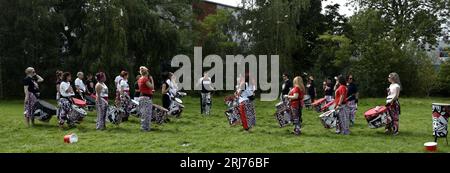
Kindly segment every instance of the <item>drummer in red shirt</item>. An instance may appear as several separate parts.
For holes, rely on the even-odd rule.
[[[300,135],[301,133],[301,121],[302,113],[303,101],[305,90],[305,86],[304,86],[302,78],[300,76],[296,76],[293,81],[294,87],[290,90],[289,94],[284,96],[284,98],[288,99],[290,102],[290,104],[292,112],[294,127],[294,134],[296,135]]]
[[[152,112],[152,101],[154,85],[152,76],[149,75],[149,71],[146,67],[142,66],[141,68],[140,66],[140,72],[141,76],[139,80],[138,79],[138,84],[141,95],[139,99],[139,105],[138,109],[141,116],[141,130],[146,132],[150,131],[151,120]]]
[[[346,105],[347,98],[347,93],[348,91],[346,85],[346,81],[344,77],[339,75],[338,79],[339,85],[336,90],[335,93],[335,109],[337,113],[338,120],[336,126],[336,134],[341,134],[348,135],[350,134],[349,125],[350,123],[348,109]]]

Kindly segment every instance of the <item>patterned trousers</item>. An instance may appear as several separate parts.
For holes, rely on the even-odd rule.
[[[37,101],[37,97],[33,94],[34,93],[28,92],[28,100],[25,102],[24,107],[25,115],[24,113],[25,118],[35,119],[34,118],[34,112],[36,108],[35,104],[36,104],[38,100]]]
[[[397,133],[399,130],[399,117],[401,113],[400,103],[397,99],[396,101],[391,104],[392,105],[387,106],[388,111],[389,115],[390,116],[392,121],[386,125],[386,129],[391,130],[392,130],[393,133]]]
[[[102,98],[98,98],[100,99],[96,101],[97,116],[96,129],[98,130],[102,130],[106,128],[106,127],[105,123],[108,110],[108,104],[107,100],[106,100]]]
[[[60,98],[58,101],[58,112],[57,116],[59,125],[64,125],[65,121],[69,121],[66,123],[71,124],[70,120],[69,119],[69,115],[71,114],[72,108],[72,104],[70,100],[66,98]]]
[[[357,109],[357,105],[355,100],[351,100],[353,101],[348,101],[347,104],[348,109],[349,113],[349,118],[351,123],[353,124],[355,121],[355,116]]]
[[[152,111],[152,100],[151,98],[146,96],[141,96],[143,97],[140,97],[138,110],[139,110],[141,117],[141,130],[148,131],[152,130],[151,129],[151,125]]]
[[[350,124],[348,107],[345,105],[341,105],[337,111],[338,111],[337,116],[338,116],[337,118],[336,129],[336,133],[341,134],[347,135],[350,134],[349,124]]]

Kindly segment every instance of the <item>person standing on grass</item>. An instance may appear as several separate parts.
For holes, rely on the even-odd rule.
[[[399,75],[397,73],[393,72],[394,73],[390,73],[388,77],[388,81],[391,83],[388,89],[387,90],[388,95],[386,101],[386,105],[391,121],[390,123],[387,123],[385,133],[388,134],[393,134],[394,136],[398,135],[399,131],[399,117],[401,113],[399,98],[400,93],[401,89],[401,84]]]
[[[132,99],[137,100],[140,96],[141,94],[139,88],[138,81],[141,77],[141,75],[137,75],[135,79],[136,79],[135,83],[134,84],[134,91],[135,89],[134,94],[134,98]]]
[[[141,78],[138,81],[139,89],[141,93],[141,95],[139,101],[139,108],[138,106],[139,113],[141,117],[141,130],[147,132],[149,132],[151,129],[152,106],[152,99],[153,95],[154,83],[152,76],[150,76],[148,68],[141,66],[140,69]]]
[[[87,83],[86,89],[87,87],[87,93],[91,95],[91,94],[95,94],[95,86],[96,84],[93,78],[93,75],[92,74],[88,74],[87,76],[86,85]]]
[[[56,73],[56,92],[57,90],[56,97],[56,101],[58,101],[60,97],[60,90],[59,92],[61,81],[62,83],[62,78],[63,72],[59,70],[57,70]]]
[[[128,121],[128,118],[130,114],[130,107],[131,101],[130,92],[130,88],[128,82],[129,75],[128,72],[124,71],[122,71],[120,75],[122,78],[123,79],[119,80],[117,88],[119,89],[119,100],[118,107],[122,108],[124,114],[120,115],[121,119],[121,121]]]
[[[25,71],[26,76],[23,80],[25,98],[24,101],[24,119],[27,126],[29,127],[31,121],[31,126],[34,126],[34,117],[35,105],[37,102],[39,98],[40,94],[39,87],[38,83],[40,83],[44,81],[44,79],[36,73],[34,68],[30,67],[28,67]]]
[[[337,88],[335,92],[335,110],[338,116],[337,117],[336,134],[341,134],[348,135],[350,134],[349,125],[349,116],[348,109],[346,105],[346,100],[348,89],[347,91],[345,76],[344,78],[342,75],[338,77],[339,86]]]
[[[313,76],[309,76],[307,83],[307,86],[306,86],[308,94],[309,95],[311,99],[311,103],[313,103],[315,100],[317,94],[314,82],[314,78]]]
[[[198,80],[197,85],[202,87],[201,90],[200,104],[201,108],[201,114],[209,114],[209,112],[204,112],[206,111],[205,109],[207,102],[207,98],[209,97],[210,99],[211,95],[211,91],[215,90],[214,89],[212,85],[212,79],[209,77],[208,72],[204,72],[202,77]]]
[[[58,101],[58,113],[57,117],[59,121],[58,122],[59,127],[62,128],[66,120],[70,127],[73,127],[75,124],[69,120],[69,117],[68,117],[72,110],[72,97],[74,97],[75,93],[70,83],[72,78],[71,74],[69,72],[65,72],[62,76],[62,82],[61,82],[59,90],[60,94],[60,98]]]
[[[96,95],[96,102],[97,116],[96,129],[99,130],[104,130],[106,127],[105,122],[107,114],[108,106],[108,88],[106,84],[105,85],[106,80],[106,76],[104,72],[100,72],[96,74],[97,81],[98,81],[95,87]]]
[[[348,75],[347,80],[348,95],[347,98],[347,105],[349,112],[350,126],[353,126],[355,122],[355,115],[357,110],[358,96],[358,90],[356,85],[354,82],[353,76],[352,75]]]
[[[284,73],[282,74],[283,82],[281,89],[282,89],[281,94],[281,98],[283,102],[284,100],[284,96],[289,94],[290,90],[292,89],[293,85],[292,81],[290,80],[288,74],[286,73]]]
[[[77,75],[77,79],[75,79],[75,83],[76,95],[77,98],[84,100],[84,96],[86,92],[86,86],[83,81],[84,77],[84,73],[82,72],[78,72]]]
[[[305,87],[303,83],[303,79],[299,76],[298,76],[294,78],[293,83],[293,87],[288,94],[283,96],[284,98],[289,100],[292,112],[293,121],[294,125],[294,129],[293,133],[296,135],[300,135],[301,133],[301,123],[300,118],[301,120],[302,114],[303,100],[305,91]]]
[[[120,97],[119,88],[117,86],[119,85],[119,81],[123,80],[123,77],[121,76],[122,72],[125,72],[123,71],[122,71],[119,73],[120,74],[115,77],[117,78],[114,78],[114,85],[116,88],[116,98],[115,100],[116,106],[119,102],[119,95]]]
[[[162,86],[162,99],[163,107],[169,110],[169,109],[171,102],[171,93],[170,91],[172,83],[171,81],[173,74],[171,72],[167,72],[163,74],[163,81],[164,79]]]
[[[333,91],[334,93],[333,87],[334,87],[330,79],[327,78],[324,82],[323,88],[324,90],[324,98],[326,99],[326,103],[329,103],[333,101]]]
[[[244,78],[241,75],[238,85],[238,87],[236,95],[238,96],[239,110],[242,125],[243,125],[244,130],[248,131],[252,127],[256,124],[255,112],[255,108],[253,103],[252,101],[254,98],[254,92],[255,88],[253,88],[257,85],[251,84],[250,83],[249,74],[247,73]]]

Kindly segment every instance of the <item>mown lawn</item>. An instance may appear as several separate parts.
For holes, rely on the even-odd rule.
[[[187,97],[183,99],[187,108],[180,119],[174,119],[169,123],[161,126],[153,125],[151,132],[147,133],[139,131],[139,120],[133,117],[130,121],[117,126],[107,123],[107,131],[95,131],[95,112],[90,112],[87,119],[75,129],[68,129],[62,130],[57,127],[55,117],[48,123],[37,122],[36,126],[32,128],[25,127],[23,120],[23,106],[22,101],[0,101],[0,152],[59,152],[67,153],[78,152],[142,152],[175,153],[246,153],[250,152],[263,153],[351,153],[355,152],[386,153],[409,152],[423,152],[423,143],[433,140],[431,118],[431,102],[450,102],[450,98],[401,98],[402,114],[400,118],[400,136],[386,136],[383,129],[369,129],[362,113],[374,106],[383,104],[384,99],[360,99],[356,125],[351,128],[352,134],[348,136],[335,135],[333,130],[328,130],[323,128],[318,118],[319,114],[311,110],[303,110],[303,116],[304,122],[303,135],[299,137],[289,134],[293,127],[279,128],[273,115],[275,102],[256,102],[257,116],[257,126],[249,132],[244,132],[240,126],[230,127],[223,113],[225,106],[223,102],[223,97],[215,97],[213,101],[213,111],[211,116],[207,117],[199,115],[199,99],[195,97]],[[64,144],[63,136],[72,132],[76,133],[79,137],[79,142],[75,144]],[[440,139],[439,144],[439,152],[450,152],[450,146],[445,146],[445,139]],[[155,102],[160,103],[160,97],[156,97]]]

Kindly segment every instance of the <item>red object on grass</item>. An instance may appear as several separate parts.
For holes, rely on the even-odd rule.
[[[437,143],[435,142],[428,142],[424,144],[425,150],[431,152],[436,152],[437,150]]]

